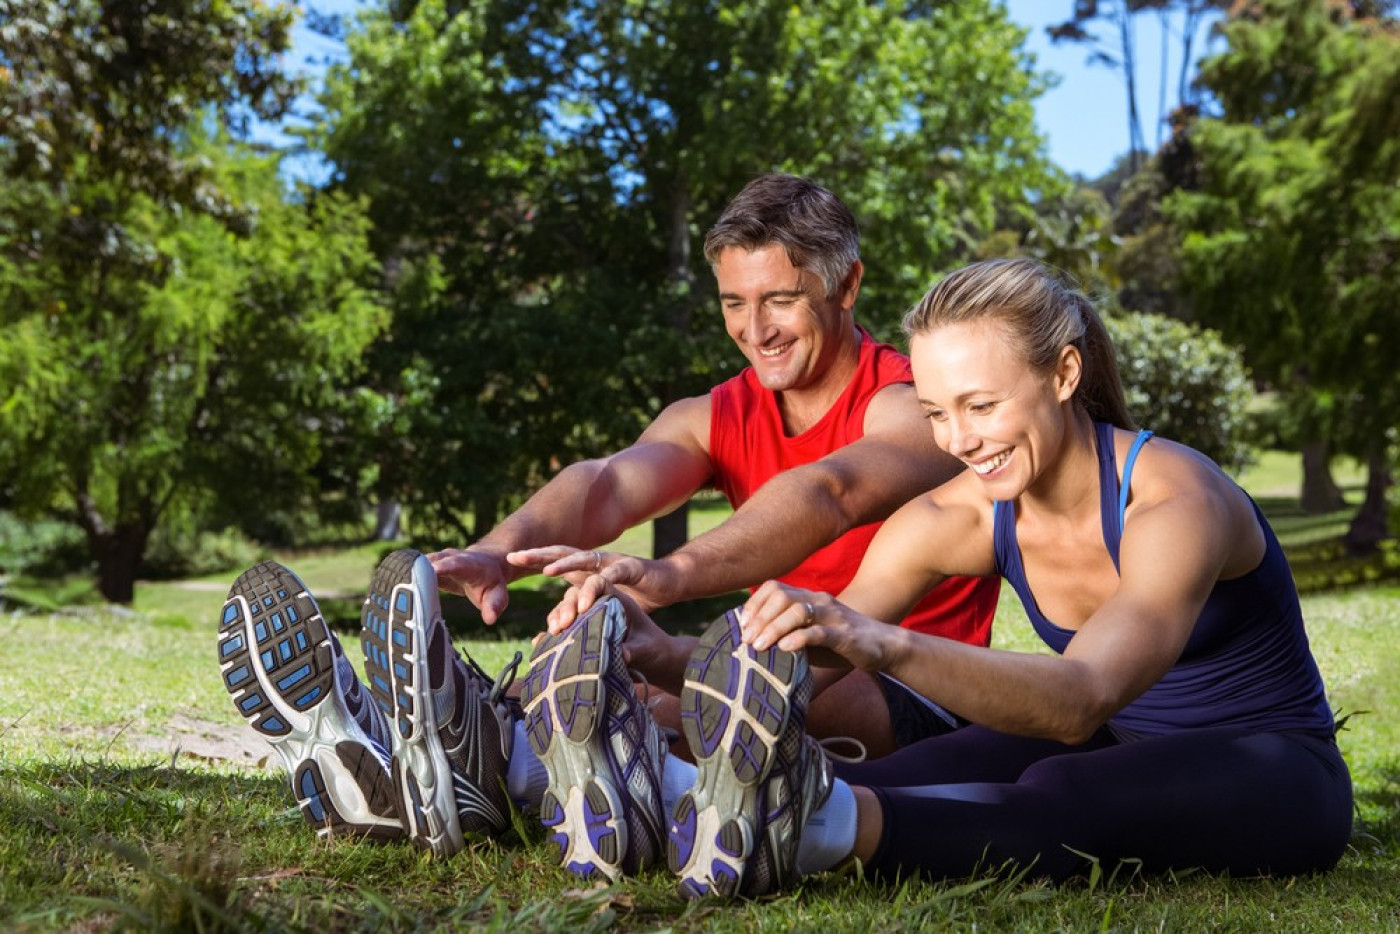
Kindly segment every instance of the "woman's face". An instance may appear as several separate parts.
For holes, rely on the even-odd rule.
[[[943,325],[911,337],[910,354],[917,395],[932,425],[937,445],[964,462],[981,479],[992,499],[1010,501],[1031,487],[1060,452],[1068,404],[1079,378],[1079,353],[1070,346],[1062,351],[1055,370],[1045,373],[1033,370],[1002,323],[988,318]]]

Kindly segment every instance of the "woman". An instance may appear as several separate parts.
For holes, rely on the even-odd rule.
[[[939,445],[971,469],[905,506],[885,524],[841,599],[769,582],[705,637],[711,655],[737,652],[765,664],[790,652],[888,674],[974,725],[871,762],[831,768],[805,738],[797,755],[780,729],[759,751],[760,775],[701,762],[699,786],[676,810],[671,858],[687,890],[756,893],[855,855],[876,872],[958,877],[1009,861],[1059,880],[1084,869],[1092,858],[1109,867],[1132,860],[1148,871],[1197,868],[1249,875],[1302,873],[1333,867],[1348,844],[1352,809],[1350,776],[1333,740],[1334,724],[1307,640],[1289,568],[1271,529],[1249,496],[1204,455],[1131,427],[1106,331],[1088,301],[1030,260],[998,260],[963,268],[936,285],[905,318],[916,387]],[[994,575],[1011,582],[1041,638],[1058,654],[1024,654],[963,645],[886,625],[947,575]],[[786,786],[821,801],[822,852],[766,825],[764,796]],[[724,688],[687,676],[697,722],[712,725],[742,713],[746,687]],[[789,721],[800,725],[803,675],[785,675]],[[740,859],[726,857],[740,840],[758,839]],[[749,756],[734,741],[715,758]],[[735,786],[767,788],[741,797]]]

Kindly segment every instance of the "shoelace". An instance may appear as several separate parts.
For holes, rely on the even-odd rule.
[[[492,705],[500,704],[505,693],[513,683],[517,675],[519,666],[523,658],[523,652],[517,651],[510,662],[505,665],[499,675],[493,679],[469,654],[458,653],[458,657],[464,660],[471,670],[484,682],[490,682],[492,686],[487,693],[487,701]],[[504,698],[507,703],[514,699]]]
[[[868,757],[868,750],[864,743],[854,737],[847,736],[843,737],[838,736],[815,740],[826,759],[849,764],[864,762]],[[856,756],[847,756],[837,752],[832,747],[846,743],[857,750]]]
[[[639,683],[644,687],[646,700],[642,704],[649,714],[658,707],[662,699],[662,694],[653,694],[650,687],[649,681],[641,671],[629,668],[628,672],[634,683]],[[668,748],[674,745],[681,739],[681,732],[671,727],[666,727],[656,724],[659,733]]]

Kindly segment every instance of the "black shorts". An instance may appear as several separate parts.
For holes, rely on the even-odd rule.
[[[966,725],[966,721],[943,709],[897,680],[883,674],[876,674],[876,680],[880,685],[889,710],[894,741],[897,748],[902,748],[926,738],[951,732]]]

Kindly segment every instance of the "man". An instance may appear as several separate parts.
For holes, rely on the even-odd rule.
[[[365,604],[363,640],[372,705],[362,703],[359,687],[305,589],[286,568],[263,568],[254,586],[240,577],[226,605],[219,646],[225,681],[241,710],[279,748],[308,819],[328,830],[393,835],[383,798],[395,800],[408,837],[444,856],[461,848],[468,834],[503,830],[511,799],[540,804],[571,869],[611,876],[649,863],[655,854],[664,744],[657,726],[632,693],[629,667],[669,694],[679,695],[696,639],[669,636],[654,626],[627,631],[615,607],[576,621],[578,588],[553,612],[524,691],[528,730],[504,696],[509,672],[494,681],[456,657],[437,605],[437,587],[469,597],[489,624],[505,609],[509,581],[540,570],[580,581],[590,572],[647,608],[777,580],[837,594],[849,583],[880,521],[912,497],[950,478],[961,466],[937,450],[913,391],[907,359],[855,326],[854,308],[863,272],[855,218],[833,194],[805,179],[771,174],[755,180],[734,199],[705,240],[728,332],[751,366],[707,395],[672,403],[630,447],[605,458],[569,466],[478,543],[430,556],[396,552],[379,567]],[[806,720],[812,734],[853,736],[874,755],[952,727],[953,719],[887,678],[826,672]],[[594,550],[631,526],[668,511],[712,483],[737,507],[727,522],[659,560],[603,555]],[[902,624],[969,642],[987,644],[997,582],[953,578],[927,597]],[[299,617],[306,652],[262,627],[259,613],[290,609]],[[649,797],[649,807],[631,808],[620,797]]]
[[[633,445],[608,457],[570,465],[479,542],[430,555],[441,589],[467,596],[490,624],[505,610],[509,581],[533,572],[575,576],[598,570],[646,610],[776,580],[837,594],[849,583],[881,521],[907,500],[953,476],[962,466],[937,448],[914,394],[906,357],[875,342],[853,321],[862,275],[856,219],[835,195],[805,178],[776,174],[756,178],[732,201],[705,239],[705,255],[714,270],[727,332],[751,366],[705,396],[683,399],[667,407]],[[809,712],[808,728],[815,736],[852,736],[874,757],[947,727],[937,712],[888,679],[826,673]],[[595,549],[640,522],[669,511],[711,484],[722,491],[736,510],[726,522],[658,561],[602,554]],[[955,579],[935,590],[903,622],[905,627],[986,645],[998,591],[995,581]],[[695,642],[653,630],[628,635],[629,665],[673,697],[679,694],[682,671]],[[552,630],[573,620],[574,607],[567,598],[551,616]]]

